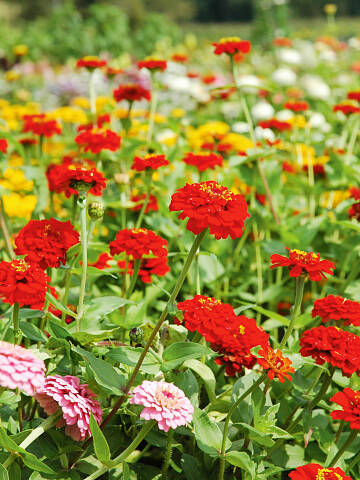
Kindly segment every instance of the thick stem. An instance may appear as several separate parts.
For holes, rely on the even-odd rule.
[[[135,228],[140,228],[143,220],[144,215],[150,199],[150,195],[152,179],[152,169],[147,169],[147,170],[145,174],[145,182],[147,190],[146,191],[146,196],[145,198],[136,223]]]
[[[0,200],[0,225],[8,252],[11,258],[15,258],[15,254],[12,246],[10,237],[9,233],[5,219],[2,201]]]
[[[167,478],[167,474],[170,463],[172,451],[174,433],[174,429],[170,429],[168,433],[166,449],[165,451],[163,465],[162,464],[161,476],[160,480],[166,480]]]
[[[142,260],[140,259],[135,259],[134,264],[133,274],[131,278],[131,282],[127,291],[125,297],[126,298],[128,299],[131,295],[135,286],[138,275],[140,268]]]
[[[19,327],[19,315],[20,307],[19,303],[15,302],[13,306],[12,318],[13,326],[13,332],[14,336],[15,344],[20,344],[21,342],[22,337],[22,333]]]
[[[72,204],[71,219],[70,219],[72,224],[74,224],[75,223],[77,207],[77,200],[78,200],[76,195],[73,195]]]
[[[220,466],[218,480],[223,480],[225,469],[226,457],[225,459],[226,441],[228,435],[229,425],[232,415],[240,403],[249,395],[266,379],[267,375],[266,373],[263,373],[262,376],[237,399],[230,408],[227,416],[225,420],[223,431],[221,451]]]
[[[279,346],[281,350],[286,344],[293,330],[301,307],[303,296],[305,280],[305,276],[301,276],[296,278],[296,286],[295,301],[289,325]]]
[[[333,467],[341,457],[348,447],[352,444],[356,437],[358,433],[358,430],[353,430],[349,435],[346,441],[343,446],[339,449],[337,453],[331,462],[330,461],[329,467]]]
[[[86,287],[87,265],[87,229],[86,206],[86,197],[79,197],[78,201],[80,208],[81,237],[82,264],[82,268],[80,288],[79,300],[77,308],[77,331],[80,332],[81,330],[81,322],[83,314],[83,306],[85,294]]]

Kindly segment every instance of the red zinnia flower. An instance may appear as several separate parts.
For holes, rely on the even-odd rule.
[[[349,218],[354,218],[358,221],[360,221],[360,202],[355,202],[348,210],[348,214]]]
[[[29,137],[25,137],[19,140],[19,141],[22,145],[26,146],[27,145],[33,145],[38,144],[38,140],[37,140],[34,138]]]
[[[259,122],[258,124],[261,128],[265,129],[267,128],[277,130],[281,132],[287,130],[291,130],[292,127],[291,124],[285,121],[280,121],[275,118],[272,118],[272,119]]]
[[[341,103],[343,104],[338,104],[333,107],[333,111],[335,112],[340,111],[345,115],[348,115],[360,112],[360,108],[356,106],[349,103]]]
[[[171,60],[175,62],[184,63],[188,61],[188,56],[186,54],[182,54],[176,53],[172,55]]]
[[[48,220],[30,220],[28,224],[19,232],[15,239],[16,248],[14,252],[18,255],[26,255],[25,261],[36,263],[43,269],[58,267],[62,264],[66,264],[66,251],[72,246],[79,242],[79,234],[74,229],[70,221],[63,222],[52,218]]]
[[[149,90],[145,88],[138,84],[125,84],[127,85],[122,85],[117,88],[113,92],[114,99],[118,102],[125,100],[132,102],[135,101],[139,101],[143,99],[150,101],[151,97],[151,94]]]
[[[137,203],[137,205],[130,209],[134,211],[140,211],[142,207],[147,195],[144,193],[145,194],[137,195],[133,195],[131,196],[131,200],[133,203]],[[145,210],[145,213],[148,213],[150,211],[157,211],[160,209],[159,208],[156,197],[154,195],[150,194],[148,203]]]
[[[360,200],[360,188],[354,187],[349,188],[350,196],[356,200]]]
[[[288,476],[293,480],[352,480],[351,476],[347,476],[343,470],[339,467],[333,468],[325,468],[320,465],[315,463],[312,463],[307,465],[301,466],[292,471]]]
[[[152,231],[144,228],[132,229],[126,228],[118,232],[114,241],[110,242],[110,251],[111,255],[116,255],[122,252],[126,252],[127,255],[132,255],[134,259],[139,259],[151,252],[156,256],[159,257],[167,256],[167,241]]]
[[[189,152],[183,159],[184,163],[195,166],[200,171],[204,171],[208,169],[214,169],[216,165],[222,166],[223,162],[223,158],[221,155],[213,153],[204,153],[196,154]]]
[[[0,152],[4,153],[5,154],[7,153],[8,143],[6,139],[0,138]]]
[[[359,102],[360,102],[360,90],[356,91],[354,91],[348,92],[347,97],[347,98],[351,100],[355,100]]]
[[[215,48],[214,53],[217,55],[224,53],[231,55],[239,52],[245,54],[249,53],[251,45],[249,41],[242,40],[238,37],[224,37],[226,38],[221,38],[219,42],[212,43]]]
[[[311,281],[319,281],[326,278],[325,274],[333,275],[332,269],[336,268],[333,262],[326,260],[321,260],[320,255],[312,252],[307,252],[296,249],[291,249],[286,247],[289,251],[289,257],[277,254],[272,255],[270,259],[273,264],[269,267],[272,269],[284,266],[291,267],[289,275],[293,277],[299,277],[305,270]]]
[[[200,183],[188,184],[179,189],[173,194],[169,210],[174,211],[182,210],[178,218],[181,219],[189,218],[186,228],[197,235],[202,232],[205,228],[209,227],[210,233],[214,235],[216,239],[226,238],[230,235],[232,239],[238,238],[243,234],[245,220],[250,216],[247,210],[247,205],[242,195],[233,193],[227,188],[214,181],[209,181]]]
[[[99,57],[95,56],[87,56],[83,57],[77,61],[76,65],[78,68],[83,67],[87,68],[90,70],[106,66],[107,62],[105,60],[101,60]]]
[[[82,132],[75,138],[75,142],[81,147],[82,146],[85,152],[90,151],[95,154],[99,153],[104,149],[108,150],[115,151],[119,149],[121,145],[121,137],[116,133],[108,129],[104,131],[94,130],[86,130]]]
[[[135,157],[132,164],[131,169],[138,171],[143,171],[147,169],[147,168],[151,169],[156,170],[162,166],[166,166],[169,165],[169,161],[165,157],[165,155],[148,154],[143,157]]]
[[[308,110],[309,106],[309,104],[305,101],[289,101],[284,104],[284,108],[291,110],[295,112],[302,112]]]
[[[36,135],[42,135],[48,138],[56,134],[61,134],[61,128],[57,121],[52,119],[47,119],[46,114],[36,114],[32,115],[23,115],[23,123],[24,121],[22,132],[31,132]]]
[[[342,370],[343,375],[350,377],[355,372],[360,376],[360,337],[350,332],[345,331],[339,328],[331,326],[327,327],[321,326],[305,331],[300,339],[300,354],[305,357],[310,355],[315,360],[317,364],[321,365],[326,362]]]
[[[149,57],[144,60],[136,62],[139,69],[146,68],[150,70],[159,70],[164,71],[167,67],[167,63],[166,61],[154,58]]]
[[[49,278],[44,271],[37,264],[29,264],[21,259],[15,259],[10,262],[0,262],[0,297],[3,302],[11,304],[17,303],[22,307],[27,307],[33,309],[42,309],[44,306],[46,291],[47,291]]]
[[[91,266],[101,270],[106,268],[110,268],[112,266],[108,264],[109,261],[113,259],[108,253],[104,252],[105,253],[101,253],[98,258],[94,263],[88,263],[88,266]]]
[[[346,299],[340,296],[329,295],[329,296],[316,300],[312,312],[312,317],[320,316],[323,323],[331,320],[340,321],[338,320],[344,321],[344,325],[348,325],[351,324],[356,326],[360,326],[360,303]]]
[[[360,391],[355,391],[350,388],[345,388],[342,392],[338,392],[329,400],[336,403],[341,406],[344,410],[335,410],[331,413],[331,417],[336,420],[342,420],[346,421],[350,423],[350,429],[360,430]]]
[[[285,377],[292,382],[292,378],[290,374],[295,372],[290,359],[283,356],[282,352],[279,350],[275,351],[268,345],[262,349],[258,351],[258,354],[265,358],[258,358],[257,361],[265,370],[269,370],[268,372],[268,376],[272,381],[276,374],[276,376],[282,384],[285,380]]]
[[[118,69],[111,67],[107,66],[105,70],[105,72],[109,77],[113,77],[115,76],[123,73],[123,71],[122,69]]]
[[[206,74],[208,75],[204,75],[202,78],[203,83],[207,84],[211,84],[215,82],[216,78],[216,76],[212,74]]]
[[[145,258],[141,261],[141,265],[139,271],[139,276],[143,283],[152,283],[152,275],[155,275],[161,277],[166,275],[170,270],[168,263],[168,258],[164,256],[163,257],[149,258]]]

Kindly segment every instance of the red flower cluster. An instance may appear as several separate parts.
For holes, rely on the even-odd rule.
[[[200,183],[188,184],[174,192],[169,209],[171,211],[182,211],[179,216],[179,219],[189,218],[186,228],[197,235],[202,232],[205,228],[209,227],[210,233],[215,235],[215,239],[226,238],[230,235],[232,239],[238,238],[243,234],[245,220],[250,216],[247,210],[247,205],[242,195],[233,193],[227,188],[214,181],[209,181]]]
[[[42,135],[48,138],[56,134],[61,134],[61,128],[57,121],[52,119],[48,119],[45,114],[35,114],[31,115],[23,115],[23,132],[31,132],[36,135]]]
[[[250,52],[251,45],[249,41],[242,40],[238,37],[224,37],[218,42],[212,43],[215,48],[214,53],[217,55],[224,53],[231,55],[233,55],[237,53],[241,53],[246,54]]]
[[[115,151],[119,149],[121,145],[121,137],[112,130],[108,129],[104,131],[94,130],[87,130],[83,131],[75,138],[75,142],[81,147],[83,147],[85,152],[90,151],[95,154],[99,153],[103,150],[108,150]]]
[[[77,130],[80,132],[86,130],[92,130],[97,127],[100,129],[104,126],[105,123],[109,123],[111,122],[111,118],[109,114],[102,114],[97,117],[95,125],[94,123],[83,124],[79,126],[78,126]]]
[[[339,467],[333,468],[325,468],[320,465],[315,463],[312,463],[307,465],[301,466],[297,468],[289,474],[289,478],[293,480],[352,480],[351,476],[347,476],[343,470]]]
[[[184,163],[195,166],[200,172],[204,171],[208,169],[214,169],[217,165],[222,167],[223,162],[223,158],[221,155],[213,153],[204,153],[196,154],[189,152],[183,159]]]
[[[132,164],[131,169],[138,171],[143,171],[149,169],[156,170],[162,166],[166,166],[169,165],[169,161],[165,157],[165,155],[148,154],[143,157],[135,157]]]
[[[358,91],[354,91],[348,92],[347,97],[348,99],[353,100],[357,100],[355,101],[360,102],[360,90],[356,90]]]
[[[333,111],[335,112],[340,111],[345,115],[348,115],[360,112],[360,108],[356,106],[349,103],[341,103],[343,104],[338,104],[333,107]]]
[[[141,280],[145,283],[152,283],[152,275],[155,275],[161,277],[167,274],[171,270],[168,264],[168,260],[167,256],[162,257],[148,258],[142,259],[139,271],[139,276]]]
[[[324,323],[332,320],[339,321],[343,321],[345,325],[351,325],[360,326],[360,303],[346,299],[340,296],[329,295],[329,296],[316,300],[312,312],[312,317],[319,316]]]
[[[345,331],[339,328],[331,326],[327,327],[321,326],[305,331],[300,339],[300,354],[305,357],[310,355],[315,360],[317,364],[321,365],[327,362],[333,366],[341,369],[343,374],[349,377],[355,372],[360,376],[360,337],[350,332]]]
[[[277,254],[272,255],[270,259],[272,264],[270,267],[272,269],[285,266],[291,267],[289,275],[293,277],[298,277],[303,274],[303,270],[307,274],[312,281],[319,281],[326,278],[325,274],[334,275],[332,270],[336,267],[333,262],[326,260],[321,260],[319,254],[312,253],[286,247],[289,251],[289,257]]]
[[[144,60],[136,62],[139,69],[146,68],[150,70],[157,70],[164,71],[167,67],[167,63],[166,61],[154,58],[149,57]]]
[[[54,268],[66,263],[66,251],[72,246],[79,242],[79,234],[74,229],[70,221],[63,222],[52,218],[48,220],[31,220],[18,234],[15,239],[16,248],[14,252],[18,255],[26,255],[26,261],[38,264],[40,268],[45,269],[49,267]]]
[[[88,263],[88,265],[101,270],[106,268],[110,268],[112,266],[108,264],[109,261],[113,259],[108,253],[104,252],[105,253],[101,253],[96,261],[92,263]]]
[[[309,106],[309,104],[305,101],[288,101],[284,104],[284,108],[291,110],[295,112],[302,112],[308,110]]]
[[[144,99],[150,102],[151,94],[149,90],[145,88],[138,84],[125,84],[127,85],[122,85],[113,91],[113,96],[117,103],[123,100],[126,100],[130,102],[137,101]]]
[[[258,124],[261,128],[265,129],[269,128],[270,129],[277,130],[281,132],[288,130],[291,130],[292,127],[291,124],[285,121],[280,121],[275,118],[259,122]]]
[[[279,350],[275,351],[268,345],[262,348],[257,354],[265,358],[258,358],[257,360],[258,364],[262,366],[265,370],[269,370],[268,373],[268,377],[272,380],[277,377],[281,383],[284,383],[286,377],[292,383],[292,378],[290,374],[295,372],[295,370],[292,366],[291,367],[292,363],[290,359],[283,356],[282,352]]]
[[[138,204],[131,209],[133,211],[140,211],[143,205],[143,200],[145,200],[147,195],[144,193],[145,194],[137,195],[132,195],[131,197],[131,201],[135,203],[137,203]],[[160,209],[159,208],[156,197],[154,195],[150,194],[149,196],[149,200],[144,213],[148,213],[150,211],[157,211]]]
[[[105,60],[101,60],[99,57],[95,56],[85,56],[77,61],[76,65],[78,68],[83,67],[84,67],[90,70],[103,67],[106,66],[107,62]]]
[[[110,251],[111,255],[116,255],[124,252],[136,259],[141,259],[144,255],[148,255],[150,252],[157,257],[162,257],[167,256],[167,241],[152,231],[144,228],[137,228],[130,229],[126,228],[118,232],[114,241],[110,242]]]
[[[350,423],[350,429],[360,430],[360,391],[355,391],[350,388],[345,388],[342,392],[338,392],[329,400],[336,403],[341,406],[344,410],[334,410],[331,414],[331,418],[338,420],[343,420]]]
[[[355,202],[348,210],[348,214],[349,218],[354,218],[358,221],[360,221],[360,202]]]
[[[0,297],[3,302],[11,304],[17,303],[22,307],[27,307],[33,309],[42,309],[44,305],[46,292],[47,291],[49,278],[44,271],[37,264],[30,264],[21,259],[15,259],[10,262],[0,261]]]
[[[5,154],[7,153],[8,143],[6,139],[0,138],[0,152],[4,153]]]

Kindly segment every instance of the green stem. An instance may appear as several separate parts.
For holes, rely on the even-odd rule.
[[[337,443],[344,428],[345,424],[345,420],[343,418],[340,423],[336,434],[335,443]]]
[[[19,315],[20,307],[19,303],[15,302],[13,306],[12,318],[13,326],[13,332],[15,343],[16,344],[20,344],[21,342],[22,337],[22,333],[19,327]]]
[[[152,93],[150,104],[149,123],[148,131],[147,136],[147,144],[151,143],[153,134],[154,126],[154,120],[156,111],[157,99],[157,92],[155,88]]]
[[[128,299],[131,295],[135,286],[138,275],[140,268],[142,260],[140,259],[135,259],[134,264],[133,274],[131,278],[131,282],[126,293],[125,298],[127,298]]]
[[[11,240],[7,226],[4,213],[3,206],[1,199],[0,200],[0,225],[8,252],[11,258],[15,258],[15,254],[11,243]]]
[[[147,169],[146,173],[145,174],[145,183],[147,188],[146,195],[135,226],[137,229],[141,227],[142,221],[147,207],[150,199],[150,195],[152,178],[152,169]]]
[[[167,478],[167,474],[170,463],[172,451],[174,433],[174,429],[170,429],[168,433],[167,442],[164,458],[163,464],[162,467],[160,480],[166,480]]]
[[[351,462],[349,466],[349,471],[351,471],[353,467],[359,463],[360,459],[360,451]]]
[[[95,121],[96,111],[96,98],[95,85],[94,78],[95,70],[90,74],[89,85],[89,93],[90,105],[90,109],[91,113]]]
[[[348,447],[352,444],[356,437],[358,433],[358,430],[353,430],[349,435],[343,446],[339,449],[337,453],[331,462],[330,461],[329,467],[333,467],[341,457]]]
[[[258,227],[256,222],[254,222],[253,225],[253,230],[255,245],[256,268],[257,274],[257,285],[258,289],[257,296],[257,302],[260,306],[261,305],[263,300],[263,285],[262,266],[261,251],[259,243],[259,236]]]
[[[356,118],[355,123],[352,130],[351,129],[351,134],[349,142],[347,148],[345,160],[350,160],[351,157],[354,149],[356,139],[358,135],[359,131],[359,118]]]
[[[232,415],[240,403],[249,395],[264,381],[268,374],[263,373],[261,377],[250,387],[236,400],[230,408],[224,424],[221,449],[220,466],[218,480],[223,480],[225,469],[226,458],[225,455],[226,445],[226,441],[228,434],[230,420]]]
[[[69,266],[68,270],[66,271],[65,278],[65,287],[63,299],[63,304],[65,307],[67,306],[68,298],[71,282],[71,278],[72,268],[73,268],[76,261],[77,257],[78,256],[74,255]],[[61,317],[62,321],[65,321],[66,316],[66,312],[62,312],[62,316]]]
[[[81,236],[82,265],[82,270],[80,288],[79,300],[77,308],[77,331],[80,332],[81,330],[81,321],[83,314],[83,306],[85,295],[86,286],[87,266],[87,229],[86,206],[86,197],[79,197],[78,202],[80,209]]]
[[[74,225],[76,217],[77,203],[77,196],[75,195],[73,195],[72,205],[71,220],[71,224],[73,224]]]
[[[105,473],[110,469],[115,467],[126,460],[129,456],[147,435],[156,423],[155,419],[145,423],[140,431],[136,437],[127,448],[127,449],[123,451],[120,455],[113,460],[109,466],[105,466],[101,467],[90,475],[84,479],[87,480],[94,480]]]
[[[301,307],[303,296],[305,280],[306,277],[300,276],[296,278],[296,286],[295,301],[289,325],[279,346],[281,350],[286,344],[293,330]]]

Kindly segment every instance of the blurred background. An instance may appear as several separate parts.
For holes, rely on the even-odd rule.
[[[137,58],[152,53],[161,41],[176,45],[182,42],[188,47],[195,42],[209,42],[228,35],[237,35],[268,46],[274,37],[291,35],[303,38],[313,38],[320,35],[329,34],[329,17],[326,13],[327,0],[178,0],[171,2],[166,0],[7,0],[0,0],[0,17],[2,26],[0,32],[0,49],[3,53],[17,44],[26,44],[29,48],[30,59],[37,60],[42,57],[62,62],[69,58],[76,58],[89,54],[99,54],[107,52],[114,57],[128,51]],[[336,23],[332,24],[334,34],[345,39],[353,35],[359,35],[360,17],[360,0],[340,0],[336,6]]]

